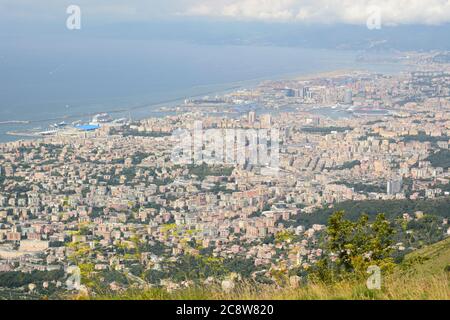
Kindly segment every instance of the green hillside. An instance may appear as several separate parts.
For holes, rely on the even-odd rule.
[[[405,257],[405,263],[410,265],[414,270],[420,273],[431,274],[436,274],[440,273],[445,270],[450,271],[450,238],[447,239],[419,250],[413,252],[409,254]]]
[[[90,297],[82,296],[78,299],[137,300],[265,300],[422,300],[450,300],[450,241],[450,237],[445,240],[407,255],[403,263],[397,266],[396,270],[392,274],[382,277],[382,290],[371,290],[367,289],[365,281],[359,280],[350,280],[338,282],[333,284],[317,283],[310,282],[299,287],[266,285],[248,282],[238,283],[233,291],[228,293],[222,291],[219,285],[195,287],[168,292],[159,288],[151,288],[144,290],[129,290],[120,293],[100,295]]]

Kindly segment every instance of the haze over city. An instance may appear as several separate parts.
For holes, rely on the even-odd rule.
[[[64,1],[0,0],[0,299],[28,299],[249,300],[313,300],[334,299],[367,300],[450,299],[450,115],[450,0],[385,0],[189,0],[143,1],[92,0]],[[228,316],[246,312],[259,315],[281,315],[282,309],[275,304],[251,304],[222,309]],[[209,316],[218,310],[186,304],[170,306],[172,314]]]

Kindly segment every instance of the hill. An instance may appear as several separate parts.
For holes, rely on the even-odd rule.
[[[429,274],[431,275],[438,274],[444,270],[450,271],[450,237],[442,241],[413,252],[409,254],[405,257],[404,262],[412,268],[415,272],[423,274]]]
[[[419,299],[440,300],[450,300],[450,238],[414,252],[406,256],[403,262],[399,264],[393,273],[382,278],[382,290],[369,290],[363,280],[349,280],[331,284],[309,282],[297,287],[269,285],[249,282],[238,283],[232,292],[224,292],[219,285],[213,285],[189,288],[170,292],[157,288],[151,288],[144,290],[128,290],[121,293],[100,295],[93,297],[79,297],[80,299],[135,300],[262,300],[415,300]]]

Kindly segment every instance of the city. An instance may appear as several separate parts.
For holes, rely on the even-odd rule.
[[[404,63],[416,69],[394,74],[383,74],[364,71],[341,71],[296,79],[264,81],[255,87],[243,88],[212,97],[188,99],[183,103],[165,108],[169,115],[139,120],[96,122],[90,125],[65,127],[41,138],[16,141],[0,144],[0,286],[10,285],[6,292],[17,297],[49,297],[81,291],[88,294],[100,289],[119,292],[132,288],[161,287],[170,292],[195,285],[199,281],[205,285],[218,282],[225,290],[240,279],[252,279],[259,283],[279,283],[279,274],[285,274],[291,286],[298,286],[325,253],[321,243],[328,221],[327,212],[359,205],[360,214],[369,212],[380,201],[398,228],[393,246],[397,258],[450,236],[449,214],[450,176],[450,64],[448,51],[429,54],[410,52]],[[204,130],[213,130],[223,141],[230,130],[258,132],[277,129],[280,141],[269,143],[272,152],[277,148],[277,171],[266,174],[267,164],[251,160],[252,152],[244,151],[240,162],[230,161],[216,148],[210,162],[189,152],[187,162],[174,162],[174,151],[181,140],[188,141],[198,125]],[[76,289],[68,287],[67,278],[71,266],[78,266],[83,281]],[[17,273],[33,275],[31,282],[17,277]],[[199,150],[205,150],[207,141],[200,138]],[[251,148],[252,142],[247,138],[244,148]],[[233,133],[231,145],[234,152],[236,138]],[[427,207],[433,207],[433,212],[424,212]],[[183,135],[173,135],[182,128]],[[11,280],[1,275],[14,275]]]

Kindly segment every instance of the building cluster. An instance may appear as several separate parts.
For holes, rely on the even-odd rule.
[[[160,270],[166,261],[173,261],[187,254],[196,255],[206,252],[215,257],[249,259],[255,267],[267,270],[282,263],[290,267],[310,267],[323,253],[316,243],[324,225],[303,225],[297,222],[299,217],[313,214],[319,208],[345,201],[433,198],[448,195],[446,188],[450,180],[450,72],[433,70],[393,75],[355,73],[328,75],[309,80],[270,81],[252,89],[229,93],[220,98],[190,101],[179,107],[182,112],[162,118],[154,118],[123,125],[103,125],[97,130],[67,135],[62,132],[44,139],[12,142],[0,145],[0,272],[67,269],[81,249],[86,247],[95,270],[126,270],[136,262],[150,269]],[[183,165],[173,163],[171,156],[176,143],[170,133],[180,128],[191,130],[196,120],[201,120],[204,129],[279,129],[279,167],[275,175],[264,175],[258,166],[221,164],[209,165],[194,163]],[[223,114],[212,112],[221,103]],[[283,242],[276,239],[286,234],[290,235]],[[139,255],[120,254],[128,250]]]

